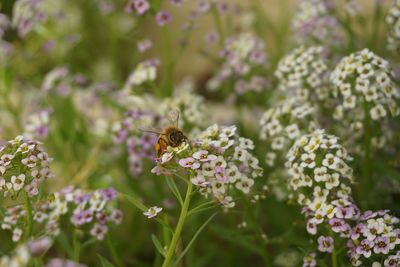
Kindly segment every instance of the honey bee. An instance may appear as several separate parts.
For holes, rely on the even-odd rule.
[[[161,132],[145,130],[143,131],[147,132],[154,133],[159,135],[156,145],[155,144],[156,157],[159,158],[166,152],[168,146],[174,147],[178,147],[183,144],[183,143],[188,141],[188,139],[181,130],[178,125],[179,119],[179,113],[180,112],[176,111],[176,115],[174,120],[171,120],[172,113],[169,114],[170,125],[166,126]]]

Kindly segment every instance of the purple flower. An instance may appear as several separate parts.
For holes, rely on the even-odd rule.
[[[123,213],[122,211],[117,209],[113,209],[107,219],[107,220],[112,222],[116,224],[120,224],[122,221],[123,217]]]
[[[117,197],[117,193],[115,189],[111,187],[110,188],[102,189],[100,190],[100,194],[101,194],[104,200],[109,201],[115,199]]]
[[[138,51],[142,53],[148,50],[152,47],[152,43],[151,40],[147,39],[143,39],[145,40],[142,40],[137,43],[137,47]]]
[[[374,240],[375,244],[374,249],[374,253],[378,254],[379,253],[388,254],[390,249],[389,244],[389,238],[387,237],[378,237]]]
[[[370,210],[369,210],[365,212],[360,216],[360,220],[366,221],[367,220],[373,218],[377,216],[377,212],[374,212]]]
[[[321,236],[318,239],[318,250],[322,252],[325,252],[332,253],[334,246],[334,241],[332,237],[328,236],[329,237]]]
[[[219,34],[215,31],[210,31],[212,32],[208,32],[205,36],[205,40],[208,44],[212,44],[216,43],[219,39]]]
[[[225,168],[220,166],[216,166],[215,169],[215,176],[219,182],[226,183],[230,180],[229,179],[226,174]]]
[[[46,267],[87,267],[87,265],[82,264],[74,262],[75,261],[61,259],[59,258],[55,258],[50,260],[49,261],[45,266]]]
[[[96,223],[92,229],[91,228],[90,234],[95,237],[99,240],[103,240],[106,233],[107,233],[108,229],[109,228],[105,225],[100,224]]]
[[[329,224],[331,225],[333,231],[337,233],[339,233],[347,230],[348,228],[344,220],[336,218],[333,218],[329,220]]]
[[[91,194],[89,193],[82,193],[80,194],[76,194],[74,198],[74,203],[77,204],[81,204],[81,203],[89,201],[91,197]]]
[[[199,0],[197,4],[197,13],[202,14],[203,14],[209,11],[211,7],[211,5],[209,1],[207,0]]]
[[[82,211],[78,211],[73,214],[71,218],[71,222],[75,225],[83,225],[83,224],[91,222],[93,218],[92,216],[92,212],[89,210],[84,210]]]
[[[200,163],[195,160],[195,159],[191,157],[187,157],[189,158],[186,158],[179,160],[179,165],[180,165],[185,168],[198,169],[200,167]]]
[[[353,229],[351,235],[351,239],[358,239],[360,236],[365,230],[366,226],[364,224],[360,223],[356,225]]]
[[[52,246],[53,242],[49,237],[45,237],[40,239],[34,240],[32,241],[27,244],[29,250],[31,254],[36,256],[40,256],[43,254]]]
[[[384,266],[387,267],[398,267],[400,263],[400,253],[395,254],[397,255],[392,255],[387,258],[384,262]]]
[[[312,219],[310,220],[308,220],[306,228],[308,233],[314,235],[317,233],[317,226],[314,220]]]
[[[95,216],[99,223],[102,224],[106,224],[107,220],[107,217],[105,213],[103,212],[97,212]]]
[[[366,258],[368,258],[370,257],[372,252],[371,253],[373,246],[374,248],[375,243],[374,242],[367,239],[365,239],[361,241],[360,245],[357,246],[356,251],[357,254],[362,255]]]
[[[136,10],[137,14],[141,15],[148,11],[150,9],[150,5],[148,1],[146,0],[130,0],[125,8],[125,11],[129,13],[133,12],[133,10]]]
[[[184,0],[169,0],[169,2],[171,5],[180,6],[183,4]]]
[[[163,26],[170,22],[172,18],[170,14],[166,11],[161,11],[157,13],[156,18],[157,23],[159,26]]]

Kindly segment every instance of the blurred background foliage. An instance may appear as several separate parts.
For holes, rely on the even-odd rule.
[[[54,158],[53,169],[57,178],[47,185],[54,190],[70,184],[90,189],[113,185],[118,190],[134,193],[150,205],[171,201],[171,194],[162,177],[156,176],[150,172],[154,162],[146,161],[141,175],[132,178],[127,161],[128,155],[123,146],[114,144],[110,134],[97,135],[90,131],[92,117],[101,117],[104,111],[89,102],[77,103],[77,97],[52,94],[42,98],[40,88],[47,73],[57,66],[68,66],[70,72],[85,77],[82,87],[76,90],[83,94],[95,92],[96,98],[100,103],[108,108],[107,115],[109,120],[120,121],[125,108],[118,105],[110,96],[118,92],[131,72],[138,63],[152,57],[164,58],[172,50],[176,59],[172,79],[176,85],[187,77],[192,79],[196,93],[205,97],[213,123],[237,124],[241,134],[255,141],[257,155],[262,163],[266,152],[259,138],[258,121],[262,111],[271,106],[277,98],[273,93],[277,82],[272,78],[271,86],[258,95],[244,96],[245,101],[225,102],[229,96],[205,90],[206,82],[220,66],[220,60],[216,56],[223,45],[222,41],[211,47],[205,45],[204,37],[207,32],[216,28],[219,20],[210,13],[197,20],[193,30],[184,30],[188,15],[195,5],[195,1],[189,0],[180,8],[168,5],[167,1],[151,1],[156,6],[161,5],[170,11],[173,19],[167,28],[157,27],[154,17],[156,10],[151,10],[151,14],[141,17],[124,12],[126,0],[101,1],[97,0],[71,0],[67,1],[51,1],[50,8],[60,13],[47,23],[38,26],[25,38],[19,38],[15,30],[8,30],[3,38],[13,44],[15,53],[2,64],[2,73],[1,140],[8,140],[21,133],[26,116],[34,109],[33,104],[52,108],[49,135],[44,142],[47,151]],[[180,266],[300,266],[307,248],[311,246],[311,240],[305,229],[305,220],[298,206],[279,199],[271,193],[256,203],[244,198],[241,206],[232,211],[219,213],[197,239]],[[242,11],[241,15],[231,14],[223,17],[222,30],[226,35],[241,31],[252,31],[265,42],[269,65],[263,72],[264,77],[272,77],[279,60],[294,47],[290,25],[295,8],[296,0],[248,0],[242,1],[228,1],[233,7],[236,2]],[[141,212],[128,203],[121,201],[120,205],[125,214],[123,224],[111,230],[114,237],[115,248],[126,266],[160,266],[161,258],[154,247],[151,235],[162,235],[162,229],[155,223],[146,219]],[[377,11],[374,0],[360,0],[361,15],[348,19],[343,10],[345,0],[336,2],[335,9],[344,26],[352,24],[352,31],[346,33],[346,46],[336,53],[340,57],[362,48],[369,48],[398,67],[398,57],[386,50],[386,27],[383,18],[391,1],[384,1],[384,6]],[[355,185],[357,202],[364,209],[382,209],[389,208],[399,215],[400,208],[400,194],[399,141],[394,154],[374,154],[373,184]],[[99,266],[97,254],[112,258],[109,251],[100,242],[86,247],[80,259],[90,266]],[[213,212],[209,211],[188,219],[183,238],[190,237]],[[144,53],[137,53],[137,41],[149,37],[155,47]],[[59,257],[68,257],[63,250],[63,242],[61,237],[49,253]],[[11,17],[14,0],[1,0],[1,11]],[[361,176],[362,160],[355,155],[354,166],[357,176]],[[166,30],[170,32],[171,48],[165,45],[163,35]],[[111,11],[101,11],[102,5],[111,2],[113,7]],[[173,214],[179,213],[177,205],[172,205],[167,212]],[[7,242],[1,242],[0,251],[7,251],[10,247]],[[159,94],[151,88],[143,88],[144,93]],[[160,65],[160,74],[166,73],[165,64]],[[269,179],[268,166],[262,179]],[[344,254],[339,266],[346,266]],[[2,231],[1,236],[9,239],[9,234]],[[167,217],[171,224],[175,224],[174,217]],[[160,75],[157,82],[162,84],[164,77]],[[85,99],[77,94],[80,101]],[[163,98],[172,96],[167,94]]]

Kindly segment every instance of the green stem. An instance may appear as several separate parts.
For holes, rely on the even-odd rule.
[[[172,96],[173,90],[173,82],[174,66],[174,62],[172,53],[173,53],[171,44],[170,35],[167,27],[165,25],[162,29],[162,35],[164,50],[164,74],[163,87],[162,85],[163,92],[159,92],[161,96]]]
[[[117,267],[121,267],[124,266],[120,259],[120,258],[115,248],[115,247],[112,242],[111,235],[112,234],[108,233],[106,239],[108,248],[110,252],[115,264]]]
[[[75,229],[73,230],[72,241],[72,258],[75,262],[79,262],[80,258],[80,242],[79,244],[77,229]]]
[[[364,157],[363,172],[365,181],[369,181],[370,175],[371,177],[370,170],[370,161],[371,145],[370,124],[370,118],[368,104],[365,100],[364,107],[364,126],[363,124],[364,130]]]
[[[221,20],[221,16],[219,16],[217,8],[215,4],[214,4],[211,10],[212,12],[213,17],[215,25],[219,35],[219,41],[221,46],[223,46],[225,39],[225,33],[223,28],[223,24]]]
[[[163,264],[162,267],[167,267],[171,266],[171,263],[173,259],[175,253],[176,247],[180,238],[181,233],[187,216],[190,202],[191,198],[191,194],[193,189],[193,184],[189,182],[184,202],[182,207],[181,210],[178,222],[175,230],[170,244],[169,244],[167,253]]]
[[[332,252],[331,255],[332,267],[338,267],[337,255],[335,247],[334,247]]]
[[[377,1],[374,9],[375,11],[374,15],[373,26],[371,42],[371,48],[375,48],[375,44],[380,41],[379,40],[378,36],[380,23],[381,13],[381,8],[382,4],[381,4]]]
[[[28,240],[31,236],[32,232],[32,223],[33,221],[32,208],[30,200],[28,193],[25,192],[25,206],[27,222],[26,229],[26,238],[24,239]]]

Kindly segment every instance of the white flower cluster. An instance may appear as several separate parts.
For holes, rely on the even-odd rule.
[[[27,246],[23,244],[15,248],[15,250],[9,255],[4,255],[0,257],[0,267],[23,267],[28,266],[28,264],[31,258],[31,256]]]
[[[251,33],[244,33],[227,39],[224,48],[219,54],[224,58],[224,62],[216,75],[207,82],[207,89],[214,91],[220,88],[225,81],[233,77],[238,79],[234,87],[237,94],[241,95],[248,91],[254,91],[258,92],[265,88],[267,81],[266,79],[259,75],[255,75],[252,71],[258,66],[266,66],[267,58],[263,41]]]
[[[143,83],[156,81],[155,80],[157,76],[157,69],[156,64],[151,64],[153,63],[149,61],[145,61],[140,63],[139,63],[129,76],[125,84],[124,88],[130,88],[136,86],[142,85]]]
[[[109,204],[117,197],[117,193],[112,188],[102,189],[91,192],[85,192],[79,189],[75,189],[71,186],[63,189],[55,194],[46,201],[38,201],[34,203],[32,207],[33,218],[35,225],[44,226],[46,234],[55,236],[60,233],[59,223],[62,218],[70,214],[70,222],[76,227],[80,227],[90,225],[90,234],[100,240],[102,240],[107,232],[109,223],[119,224],[122,220],[122,212]],[[18,243],[23,233],[23,227],[26,221],[26,212],[21,204],[7,209],[2,220],[1,228],[12,231],[13,235],[12,240]]]
[[[182,147],[171,149],[162,155],[159,168],[166,173],[183,169],[188,171],[191,175],[191,182],[200,188],[199,192],[207,198],[210,194],[225,207],[234,207],[235,203],[233,198],[234,188],[245,194],[249,193],[254,184],[254,179],[263,175],[260,167],[258,159],[251,154],[250,150],[254,149],[254,143],[249,139],[244,138],[237,135],[235,126],[223,127],[216,125],[212,125],[199,135],[199,137],[190,146],[187,144]]]
[[[29,115],[28,115],[26,123],[24,125],[24,136],[30,139],[41,140],[47,137],[49,129],[48,125],[49,125],[51,110],[49,109],[44,109],[36,112],[34,112]]]
[[[47,73],[43,80],[41,87],[42,91],[46,93],[54,93],[61,96],[65,96],[69,95],[74,88],[78,86],[78,87],[85,83],[85,79],[79,74],[73,74],[68,67],[64,66],[60,66],[53,69]]]
[[[46,10],[45,1],[41,0],[37,1],[25,0],[17,0],[13,8],[13,16],[12,23],[14,27],[18,29],[18,33],[22,38],[27,34],[37,25],[43,23],[47,20],[48,16],[48,10]]]
[[[48,155],[41,147],[39,142],[24,139],[24,136],[18,136],[13,140],[9,141],[0,147],[0,191],[3,195],[5,197],[9,195],[14,198],[18,196],[20,192],[24,191],[31,197],[38,195],[39,191],[38,186],[46,179],[53,177],[48,166],[52,159],[48,157]]]
[[[332,8],[333,2],[332,0],[299,0],[292,22],[292,30],[295,35],[295,42],[298,44],[315,44],[334,45],[339,43],[343,39],[341,34],[338,20],[334,15]]]
[[[389,115],[389,111],[393,115],[399,115],[399,110],[396,101],[400,96],[399,91],[394,82],[393,77],[388,61],[376,55],[367,49],[354,53],[342,59],[337,66],[331,75],[330,79],[335,88],[335,95],[339,98],[341,102],[336,108],[334,114],[335,119],[340,120],[344,118],[345,114],[350,114],[352,120],[362,120],[365,116],[369,116],[376,121],[381,120]],[[363,117],[357,117],[358,114]]]
[[[192,93],[185,93],[187,92],[163,100],[160,106],[159,114],[167,114],[172,111],[176,109],[180,111],[179,118],[180,120],[179,125],[181,125],[188,129],[190,128],[195,129],[204,128],[208,123],[209,117],[209,113],[205,104],[204,98],[202,96]]]
[[[278,65],[275,75],[279,80],[279,89],[283,90],[286,94],[293,96],[301,100],[304,100],[314,98],[313,100],[320,100],[325,99],[328,95],[328,70],[323,47],[319,46],[306,47],[302,46],[295,49],[281,60]]]
[[[0,267],[22,267],[31,266],[32,263],[31,260],[34,257],[41,257],[53,244],[53,240],[48,237],[45,237],[38,239],[30,241],[30,242],[18,245],[16,248],[7,255],[2,255],[0,258]]]
[[[289,151],[287,155],[287,165],[289,176],[289,186],[294,194],[294,198],[300,205],[304,206],[308,214],[312,219],[312,224],[321,224],[324,220],[333,218],[339,210],[352,205],[351,200],[351,189],[348,184],[353,183],[353,169],[347,164],[351,159],[346,150],[339,144],[336,136],[326,134],[323,130],[316,130],[311,134],[300,137]]]
[[[266,164],[271,167],[275,165],[275,161],[281,156],[279,152],[284,151],[293,145],[293,142],[303,134],[307,132],[311,132],[316,129],[315,116],[315,108],[309,102],[300,102],[292,98],[286,99],[278,103],[273,107],[267,110],[262,116],[260,122],[260,139],[268,142],[268,151],[266,155]]]
[[[389,49],[393,51],[398,51],[400,47],[400,0],[396,0],[390,8],[388,14],[386,18],[386,22],[388,27],[388,35],[387,39],[388,45],[387,43],[388,49]]]

